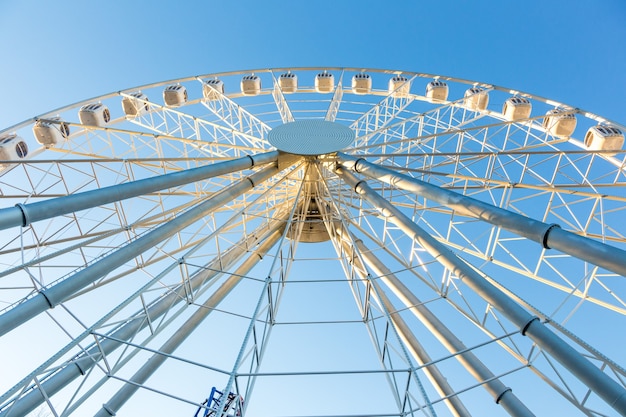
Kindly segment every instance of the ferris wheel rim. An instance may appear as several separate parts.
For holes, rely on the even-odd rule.
[[[577,106],[544,97],[528,92],[480,81],[476,81],[452,76],[395,69],[348,67],[326,67],[322,66],[304,67],[264,67],[241,70],[222,71],[197,75],[191,75],[160,81],[130,87],[78,101],[74,103],[53,109],[0,130],[0,135],[8,133],[41,119],[45,119],[64,111],[134,91],[184,82],[204,79],[214,77],[249,74],[250,73],[271,73],[285,71],[322,71],[326,70],[337,71],[349,71],[372,72],[391,75],[402,74],[428,79],[440,79],[462,83],[467,85],[478,86],[530,98],[558,107],[564,108],[603,124],[609,124],[626,131],[626,126],[614,120],[606,118]]]

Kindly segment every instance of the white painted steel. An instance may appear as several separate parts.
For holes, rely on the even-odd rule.
[[[4,333],[0,338],[0,415],[90,415],[107,409],[118,414],[193,415],[213,387],[243,396],[243,415],[299,416],[566,415],[613,415],[623,411],[623,398],[618,398],[626,380],[622,329],[626,323],[626,289],[616,255],[626,250],[626,167],[621,137],[609,134],[626,127],[570,105],[503,87],[433,74],[375,69],[327,67],[256,69],[193,76],[140,86],[69,105],[0,131],[0,138],[20,137],[28,151],[24,158],[11,154],[0,166],[0,251],[0,322]],[[372,190],[430,238],[411,238],[333,172],[343,155],[346,169],[357,160],[360,181],[371,164],[384,172],[368,181]],[[255,155],[283,153],[267,182],[254,175],[265,163]],[[462,260],[463,272],[445,267],[428,247],[440,247],[452,263]],[[259,243],[271,232],[283,238],[259,252]],[[531,225],[509,229],[511,217],[534,219]],[[499,296],[493,299],[470,281],[481,281]],[[427,184],[441,199],[406,184]],[[514,96],[524,111],[501,105]],[[216,306],[219,288],[232,288]],[[243,193],[219,197],[234,186]],[[107,109],[108,113],[88,113],[86,109]]]

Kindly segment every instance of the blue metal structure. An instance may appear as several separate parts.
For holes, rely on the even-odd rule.
[[[220,415],[231,416],[237,417],[241,415],[241,410],[243,407],[243,398],[234,393],[231,392],[224,398],[223,392],[217,390],[216,387],[213,387],[209,396],[198,409],[194,415],[194,417],[212,417]]]

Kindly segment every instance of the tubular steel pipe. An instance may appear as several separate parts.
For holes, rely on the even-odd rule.
[[[155,353],[130,379],[130,383],[127,383],[115,393],[107,403],[103,404],[102,408],[96,413],[94,417],[106,417],[115,416],[117,411],[125,404],[140,387],[165,361],[174,351],[201,323],[218,305],[243,278],[276,243],[282,235],[282,231],[274,231],[236,270],[221,286],[217,291],[210,296],[174,334],[159,348],[159,353]]]
[[[387,312],[401,339],[416,361],[422,366],[426,363],[432,363],[431,357],[399,314],[394,313],[395,309],[391,302],[375,281],[370,281],[376,290],[373,295],[378,298]],[[457,395],[437,366],[433,364],[422,368],[426,375],[440,395],[447,397],[444,402],[451,413],[456,417],[472,417],[461,400]],[[345,253],[352,254],[351,243],[347,240],[342,239],[342,234],[333,233],[332,239],[339,241]],[[359,257],[355,256],[349,256],[349,262],[356,265],[356,271],[366,271]],[[362,245],[358,250],[363,257],[364,253],[361,251]],[[361,278],[366,279],[365,273],[363,272]],[[534,415],[530,414],[525,417],[531,417]]]
[[[0,417],[6,417],[26,415],[34,410],[45,401],[44,394],[49,397],[55,394],[77,378],[87,373],[105,355],[109,354],[123,344],[117,340],[129,340],[149,324],[144,316],[155,319],[167,313],[172,307],[185,299],[185,290],[180,283],[177,288],[159,299],[147,309],[146,314],[135,313],[137,317],[125,323],[110,333],[110,339],[104,339],[81,355],[68,363],[48,379],[41,382],[40,387],[33,390],[0,413]],[[249,252],[250,244],[255,245],[274,233],[281,232],[284,219],[278,219],[268,227],[264,226],[248,236],[245,240],[235,244],[221,255],[217,257],[203,269],[190,278],[191,291],[199,290],[207,281],[219,274],[221,270],[226,269],[235,264],[244,255]]]
[[[450,208],[459,214],[485,221],[492,224],[541,244],[546,249],[553,248],[626,277],[626,251],[614,247],[598,241],[563,230],[556,224],[548,224],[492,205],[481,201],[428,183],[392,170],[343,153],[338,153],[338,159],[342,166],[346,168],[384,182],[403,190],[411,192],[437,202]]]
[[[478,382],[482,383],[485,388],[496,402],[508,410],[517,410],[517,414],[511,415],[531,416],[535,415],[513,394],[511,389],[502,383],[464,344],[446,325],[422,303],[372,252],[368,250],[360,239],[356,239],[354,242],[365,262],[379,277],[382,281],[425,326],[452,354],[464,352],[455,356],[458,360]]]
[[[54,307],[67,299],[76,292],[82,289],[126,262],[134,258],[150,248],[200,219],[209,212],[233,200],[259,183],[267,179],[278,172],[278,167],[270,166],[233,185],[220,191],[210,198],[133,241],[98,261],[79,271],[70,277],[46,289],[41,290],[38,294],[0,315],[0,337],[46,310]]]
[[[29,204],[19,204],[14,207],[0,209],[0,230],[18,226],[27,226],[34,222],[130,198],[161,190],[199,181],[225,174],[236,172],[256,166],[277,162],[279,155],[278,150],[266,153],[249,156],[186,170],[125,183]]]
[[[538,318],[529,313],[474,270],[455,254],[412,221],[389,202],[373,191],[365,181],[360,181],[348,171],[339,167],[335,172],[360,195],[380,210],[383,215],[419,244],[441,264],[485,300],[491,304],[521,330],[522,335],[527,335],[540,347],[550,354],[595,393],[621,414],[626,416],[626,389],[601,371],[572,347],[548,329]]]

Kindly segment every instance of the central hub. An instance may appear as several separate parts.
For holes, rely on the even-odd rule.
[[[291,122],[277,126],[269,132],[267,138],[269,143],[281,151],[298,155],[321,155],[336,152],[344,149],[350,145],[355,140],[355,132],[348,127],[339,123],[322,120],[312,119]]]

